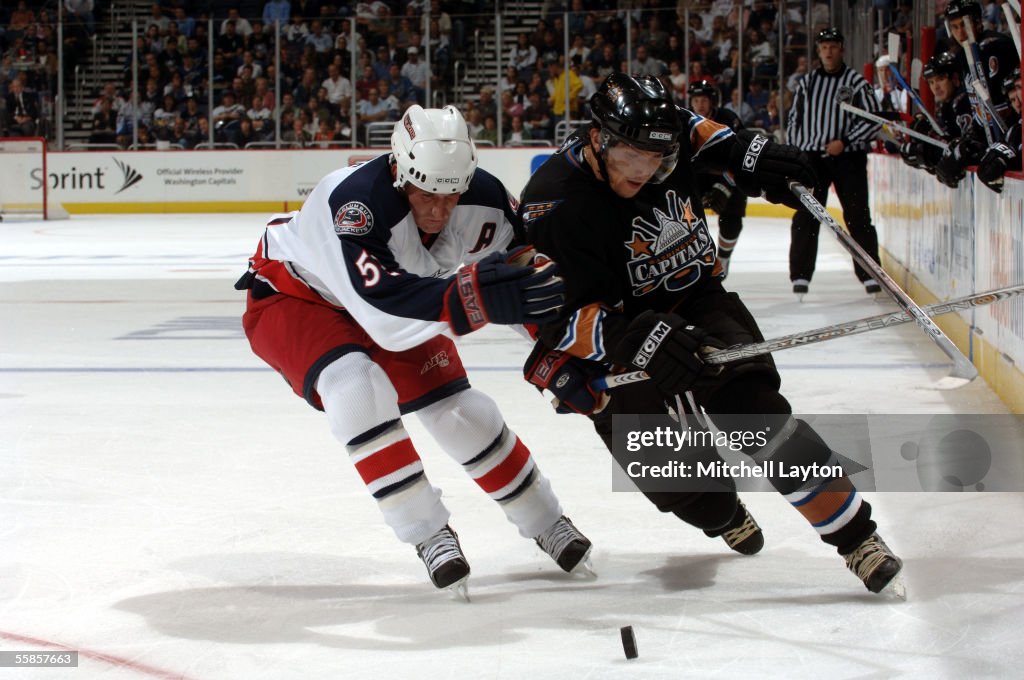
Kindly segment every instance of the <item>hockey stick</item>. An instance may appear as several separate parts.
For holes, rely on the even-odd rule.
[[[913,321],[914,317],[907,311],[900,310],[796,333],[758,343],[753,343],[714,351],[703,356],[705,363],[717,365],[779,351],[904,324]],[[968,310],[1024,294],[1024,285],[988,291],[925,306],[921,308],[929,317]],[[604,390],[649,379],[647,374],[641,370],[628,373],[612,374],[595,379],[591,384],[596,389]]]
[[[985,121],[984,127],[988,144],[991,145],[994,141],[998,141],[1006,134],[1006,128],[1001,118],[993,108],[991,95],[989,91],[982,66],[978,63],[980,59],[980,52],[975,35],[972,21],[967,17],[963,24],[967,34],[967,41],[962,46],[965,52],[972,77],[972,86],[980,103],[981,118]]]
[[[1002,9],[1007,21],[1007,26],[1017,50],[1018,57],[1021,57],[1021,40],[1019,20],[1015,15],[1008,4],[1003,4]],[[1019,15],[1020,10],[1019,5],[1015,8]]]
[[[916,92],[905,80],[895,64],[891,61],[893,57],[891,55],[887,58],[883,55],[878,61],[887,65],[897,83],[908,95],[929,123],[935,132],[939,134],[945,134],[941,126],[924,104]]]
[[[796,181],[790,181],[789,188],[820,223],[832,230],[841,243],[851,254],[860,266],[871,272],[873,278],[883,287],[902,309],[912,315],[917,323],[954,363],[954,369],[945,382],[952,388],[954,381],[958,381],[956,386],[961,386],[977,377],[978,371],[945,334],[921,309],[863,249],[836,221],[814,197],[808,189]]]
[[[904,135],[915,138],[947,151],[950,147],[944,142],[918,132],[899,124],[844,102],[840,102],[840,107],[844,110],[866,119],[880,124]]]
[[[1021,12],[1021,8],[1019,0],[1006,0],[1007,4],[1011,5],[1019,17]]]

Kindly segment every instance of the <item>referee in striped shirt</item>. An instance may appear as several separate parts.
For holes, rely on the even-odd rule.
[[[840,109],[842,101],[878,115],[881,107],[870,84],[860,74],[843,63],[844,37],[836,28],[829,28],[819,33],[814,42],[822,66],[799,81],[787,121],[787,141],[805,151],[812,162],[820,184],[813,188],[814,197],[824,205],[827,199],[829,185],[834,184],[848,230],[857,243],[875,260],[879,259],[877,233],[872,223],[868,202],[867,149],[881,126]],[[807,293],[815,268],[819,229],[819,222],[806,210],[798,210],[793,219],[789,269],[794,293],[801,297]],[[880,286],[866,271],[854,262],[856,275],[870,295],[880,292]]]

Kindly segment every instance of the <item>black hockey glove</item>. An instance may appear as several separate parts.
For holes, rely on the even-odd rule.
[[[445,296],[444,313],[454,333],[463,335],[476,330],[487,324],[545,323],[556,319],[564,302],[564,282],[557,275],[557,266],[551,260],[542,265],[521,266],[508,264],[504,253],[495,253],[476,263],[460,268],[452,279]]]
[[[979,163],[977,171],[978,178],[989,188],[998,193],[1002,192],[1004,181],[1004,174],[1015,162],[1019,163],[1016,152],[1006,144],[998,143],[992,145],[986,152]]]
[[[733,194],[734,189],[723,179],[717,181],[702,194],[702,203],[705,208],[709,208],[721,216]]]
[[[955,189],[958,185],[959,181],[965,177],[965,171],[953,148],[943,152],[943,153],[936,167],[936,177],[942,184]]]
[[[670,396],[682,394],[691,388],[697,379],[713,372],[700,356],[702,346],[723,347],[722,343],[708,335],[703,329],[688,324],[684,319],[674,314],[658,313],[648,310],[636,317],[630,324],[624,336],[612,351],[611,357],[614,362],[623,366],[646,371],[663,394]]]
[[[787,186],[790,181],[795,180],[813,192],[817,182],[817,178],[805,153],[794,146],[775,143],[764,135],[745,130],[736,131],[737,143],[732,147],[730,159],[733,173],[737,186],[749,196],[763,196],[771,202],[784,204],[800,210],[800,202]]]
[[[608,369],[601,363],[578,358],[560,351],[548,349],[542,342],[538,341],[526,362],[523,369],[526,380],[537,387],[538,391],[549,390],[556,398],[556,413],[577,413],[587,415],[598,413],[607,405],[608,397],[606,393],[594,389],[590,384],[593,379],[607,373]]]
[[[925,164],[923,158],[923,149],[924,143],[916,140],[912,140],[901,145],[899,151],[901,157],[910,167],[919,168],[924,168]]]

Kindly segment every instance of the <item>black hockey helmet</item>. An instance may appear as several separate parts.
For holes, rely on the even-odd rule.
[[[688,97],[701,96],[705,96],[710,98],[713,104],[717,104],[717,90],[707,79],[703,79],[690,84],[687,91]]]
[[[982,9],[979,0],[950,0],[946,8],[944,15],[946,19],[950,19],[969,16],[980,20],[982,16]]]
[[[1021,79],[1021,70],[1019,67],[1014,69],[1010,75],[1004,79],[1001,85],[1002,92],[1007,95],[1017,86]]]
[[[825,42],[837,42],[841,44],[846,43],[843,34],[835,27],[829,27],[819,32],[815,39],[815,45]]]
[[[952,77],[960,73],[956,61],[956,56],[950,52],[944,52],[932,56],[928,61],[922,70],[922,76],[926,78],[941,76]]]
[[[666,152],[678,148],[678,138],[682,131],[681,121],[670,94],[658,79],[647,76],[635,77],[620,73],[613,73],[607,77],[590,101],[594,124],[600,129],[641,150]]]
[[[656,183],[663,181],[674,169],[678,158],[679,138],[683,130],[682,121],[669,93],[661,81],[649,76],[632,76],[621,73],[614,73],[609,75],[589,101],[592,113],[592,127],[600,130],[600,147],[599,160],[603,174],[607,178],[606,160],[609,151],[615,144],[624,144],[642,151],[656,151],[662,154],[661,166],[649,181]]]

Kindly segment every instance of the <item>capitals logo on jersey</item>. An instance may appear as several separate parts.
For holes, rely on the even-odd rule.
[[[635,296],[642,296],[662,286],[668,291],[677,291],[693,285],[700,279],[702,270],[714,266],[715,250],[705,221],[693,212],[690,200],[679,198],[673,189],[665,193],[667,205],[665,211],[653,207],[653,221],[641,216],[634,217],[631,240],[623,244],[631,252],[628,265],[630,282]]]
[[[368,233],[373,227],[373,215],[366,205],[356,200],[345,204],[339,208],[335,216],[334,223],[335,232],[340,236],[345,235],[359,236]]]

